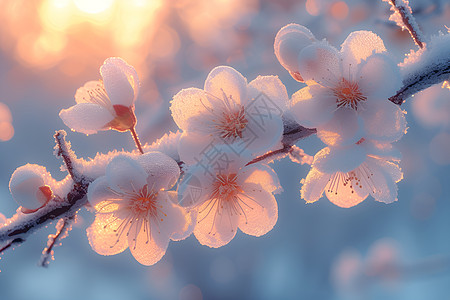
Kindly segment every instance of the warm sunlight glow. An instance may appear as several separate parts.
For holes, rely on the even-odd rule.
[[[96,1],[90,0],[74,0],[75,5],[79,10],[89,14],[97,14],[105,11],[111,7],[114,1],[115,0],[94,0]]]

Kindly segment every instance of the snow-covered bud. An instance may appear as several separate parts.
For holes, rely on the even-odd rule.
[[[31,213],[36,211],[45,206],[49,200],[53,198],[53,193],[50,187],[46,183],[44,179],[44,174],[47,172],[45,168],[41,166],[32,164],[27,164],[16,169],[12,175],[9,184],[10,191],[14,199],[22,208],[22,213]]]
[[[293,23],[287,25],[281,29],[280,29],[275,38],[274,47],[275,54],[280,63],[291,75],[295,79],[302,82],[304,81],[299,71],[298,62],[298,56],[301,50],[306,47],[317,41],[313,34],[306,27]]]

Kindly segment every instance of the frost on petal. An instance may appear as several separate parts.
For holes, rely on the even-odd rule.
[[[180,129],[185,130],[189,128],[192,117],[201,117],[211,113],[207,109],[214,109],[218,110],[218,108],[211,104],[209,99],[204,91],[200,89],[196,88],[187,88],[189,89],[184,89],[177,93],[172,99],[170,108],[172,115],[173,119]]]
[[[80,103],[73,106],[68,109],[64,109],[60,111],[59,115],[65,124],[67,126],[73,130],[79,132],[86,134],[92,134],[98,131],[108,129],[107,124],[112,121],[115,117],[109,110],[100,105],[91,103]]]
[[[315,155],[313,163],[313,167],[318,169],[321,172],[331,174],[339,171],[340,172],[346,173],[356,168],[363,163],[366,159],[366,152],[365,148],[359,145],[353,145],[345,147],[328,147],[321,150]]]
[[[178,187],[178,203],[184,207],[188,207],[191,208],[202,203],[208,199],[212,192],[212,184],[214,180],[213,176],[207,172],[205,170],[202,166],[197,165],[188,167]]]
[[[279,30],[275,38],[274,47],[275,54],[278,60],[283,67],[287,70],[291,72],[298,72],[298,55],[302,49],[311,44],[316,40],[312,33],[305,27],[301,25],[295,24],[289,24]]]
[[[213,69],[209,74],[205,82],[204,89],[207,93],[209,93],[218,98],[222,99],[225,97],[232,99],[232,101],[239,104],[243,103],[246,99],[247,95],[247,82],[246,78],[242,76],[239,72],[232,68],[227,66],[220,66]]]
[[[395,161],[399,161],[400,160],[402,156],[400,152],[397,148],[393,147],[391,143],[380,142],[372,140],[367,140],[363,143],[361,143],[361,146],[365,147],[368,155],[369,156],[376,158],[381,158],[385,160]]]
[[[264,104],[275,106],[270,110],[276,111],[274,109],[280,110],[280,113],[284,112],[289,106],[289,99],[286,88],[279,78],[276,76],[258,76],[255,80],[251,81],[248,85],[248,99],[255,99],[252,101],[258,101],[258,97],[262,95],[268,98],[268,103],[264,101]],[[263,103],[258,104],[263,106]]]
[[[321,42],[319,43],[315,43],[304,48],[300,53],[298,58],[299,62],[299,69],[302,76],[305,81],[314,81],[324,86],[331,87],[335,86],[336,81],[341,77],[340,60],[340,54],[336,49],[325,42]]]
[[[179,140],[178,149],[181,161],[189,165],[194,164],[202,160],[204,153],[215,149],[215,145],[223,143],[219,138],[215,138],[210,136],[205,136],[195,133],[186,133],[184,132]]]
[[[348,66],[356,68],[357,64],[358,64],[363,60],[365,60],[374,53],[380,53],[386,51],[386,49],[382,40],[378,35],[370,31],[355,31],[349,35],[341,46],[341,51],[343,55],[343,65]]]
[[[332,146],[336,146],[340,145],[344,146],[353,144],[359,141],[364,135],[363,126],[364,126],[362,118],[358,116],[354,110],[349,108],[341,107],[335,112],[333,117],[330,121],[323,125],[317,127],[317,136],[326,144]]]
[[[122,200],[122,198],[115,193],[110,189],[105,175],[98,178],[93,182],[89,186],[87,195],[89,203],[96,209],[97,213],[111,213],[119,209],[119,205]]]
[[[122,105],[128,107],[132,107],[138,95],[139,85],[139,80],[135,69],[120,58],[113,57],[105,60],[104,64],[101,66],[100,70],[103,80],[104,86],[113,105]]]
[[[123,155],[119,155],[114,158],[108,165],[106,169],[106,177],[110,188],[117,191],[128,192],[136,192],[140,190],[147,182],[146,180],[148,175],[144,169],[135,161],[131,158]]]
[[[333,95],[326,93],[326,91],[318,85],[311,85],[301,89],[292,96],[291,111],[299,124],[308,128],[314,128],[324,124],[332,118],[336,108],[336,100]]]
[[[27,210],[37,210],[48,202],[53,196],[52,190],[50,188],[44,181],[44,176],[47,172],[45,168],[41,166],[32,164],[27,164],[16,169],[12,175],[9,184],[9,188],[13,198],[18,204]]]
[[[369,157],[366,162],[368,167],[370,171],[370,179],[371,184],[370,193],[375,200],[386,203],[391,203],[397,200],[397,186],[391,175],[386,173],[381,167],[378,160]]]
[[[154,190],[158,191],[162,189],[166,190],[172,188],[178,180],[180,173],[180,169],[177,162],[168,156],[163,153],[159,152],[147,152],[146,154],[140,155],[135,160],[144,168],[148,175],[147,180],[148,185]]]
[[[256,236],[262,236],[271,230],[277,222],[278,216],[278,207],[274,196],[269,192],[261,184],[247,183],[242,186],[243,192],[239,197],[240,212],[239,221],[239,227],[241,231],[249,235]]]
[[[396,93],[402,87],[402,82],[399,68],[387,55],[381,54],[374,54],[367,59],[367,61],[363,62],[358,66],[359,70],[357,73],[358,83],[362,93],[368,96],[368,101],[374,98],[377,100],[379,99],[386,99]]]
[[[126,230],[128,226],[128,221],[118,218],[113,214],[96,214],[94,222],[86,231],[89,242],[93,250],[99,254],[104,255],[114,255],[123,252],[128,246]]]
[[[154,220],[154,218],[149,217],[149,219],[141,218],[133,220],[129,230],[128,239],[129,248],[134,258],[140,263],[147,266],[157,263],[164,255],[168,246],[169,240],[167,229],[160,230],[159,226],[163,224],[159,224],[159,220]]]
[[[260,164],[254,164],[242,168],[239,174],[239,180],[246,184],[258,184],[264,187],[264,189],[270,193],[276,193],[282,190],[279,180],[277,175],[273,169],[266,165]]]
[[[318,200],[322,197],[324,189],[329,181],[331,176],[330,174],[323,173],[319,171],[313,167],[309,172],[304,180],[302,180],[301,197],[303,199],[308,203],[312,203]]]
[[[364,119],[364,125],[366,134],[365,137],[369,139],[386,142],[393,142],[399,140],[406,132],[406,120],[403,111],[398,106],[387,100],[381,100],[375,103],[373,102],[367,105],[367,109],[360,112],[360,116]]]
[[[382,159],[378,159],[377,162],[380,166],[384,173],[389,175],[392,180],[397,183],[403,179],[403,174],[400,167],[395,163],[387,161]]]
[[[164,211],[166,215],[165,220],[166,224],[169,228],[170,239],[176,241],[182,240],[186,238],[193,232],[195,225],[195,213],[192,211],[188,211],[184,208],[176,204],[177,200],[177,193],[173,191],[164,192],[164,196],[166,199],[163,203],[162,211]]]
[[[234,238],[239,222],[239,216],[231,206],[230,202],[221,201],[218,199],[211,199],[206,201],[201,205],[198,208],[197,224],[194,229],[194,234],[200,244],[215,248],[223,246],[227,244]]]

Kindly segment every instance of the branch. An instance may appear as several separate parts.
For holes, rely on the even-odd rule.
[[[53,248],[56,244],[58,242],[65,238],[68,234],[71,229],[71,223],[76,219],[76,214],[68,218],[63,218],[59,220],[56,226],[57,232],[53,235],[49,235],[49,239],[47,243],[47,247],[42,251],[41,261],[40,259],[39,265],[43,267],[47,267],[49,263],[50,258],[53,259]]]

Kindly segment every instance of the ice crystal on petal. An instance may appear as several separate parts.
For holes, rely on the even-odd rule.
[[[328,199],[333,203],[341,207],[348,208],[356,205],[361,202],[370,194],[375,200],[386,203],[390,203],[397,200],[397,188],[396,183],[402,179],[402,173],[396,161],[392,161],[391,157],[380,155],[379,150],[375,149],[374,141],[367,141],[363,139],[361,142],[347,147],[328,147],[323,149],[315,156],[312,168],[303,182],[301,193],[302,198],[309,203],[317,201],[325,193]]]
[[[75,95],[75,100],[77,104],[67,109],[63,109],[59,114],[64,123],[73,130],[87,134],[91,134],[101,130],[113,129],[119,131],[126,131],[135,126],[136,120],[134,113],[134,103],[137,97],[139,89],[139,80],[136,72],[133,67],[120,58],[111,57],[105,60],[100,69],[102,80],[98,81],[89,81],[82,87],[78,89]]]
[[[144,265],[152,265],[159,261],[165,253],[170,239],[179,240],[188,236],[193,231],[191,214],[187,213],[185,209],[176,204],[174,192],[167,191],[179,177],[179,169],[177,163],[169,157],[159,152],[149,152],[136,158],[122,155],[114,157],[106,168],[106,175],[98,178],[89,186],[88,199],[96,211],[96,217],[93,224],[87,229],[88,238],[93,249],[98,253],[104,255],[113,255],[121,252],[128,248],[137,261]],[[166,168],[161,168],[162,164]]]
[[[406,129],[404,114],[399,107],[388,101],[388,97],[393,95],[401,87],[401,78],[399,69],[384,52],[386,51],[382,40],[374,33],[367,31],[357,31],[349,35],[342,45],[341,52],[334,48],[324,41],[314,43],[304,48],[298,56],[299,69],[308,86],[300,90],[292,96],[291,109],[298,123],[306,127],[317,128],[319,138],[328,145],[335,146],[353,144],[363,137],[384,142],[392,142],[398,140],[404,133]]]
[[[272,229],[278,219],[277,204],[273,194],[278,191],[280,187],[277,176],[268,166],[256,164],[245,166],[251,157],[247,156],[247,160],[231,151],[224,150],[229,162],[220,166],[217,170],[211,169],[207,173],[201,164],[194,165],[189,168],[180,184],[178,191],[181,203],[197,214],[197,223],[194,229],[194,234],[201,244],[216,248],[227,244],[233,239],[239,227],[244,233],[255,236],[262,236]]]
[[[221,66],[212,70],[206,79],[204,90],[194,88],[184,89],[175,95],[171,103],[171,110],[173,118],[183,133],[180,139],[179,149],[180,159],[188,164],[195,163],[200,157],[207,147],[212,145],[227,144],[238,153],[246,149],[252,151],[253,155],[263,154],[280,142],[283,130],[282,114],[288,107],[288,97],[285,87],[276,76],[260,76],[248,84],[246,79],[237,71],[229,67]]]

